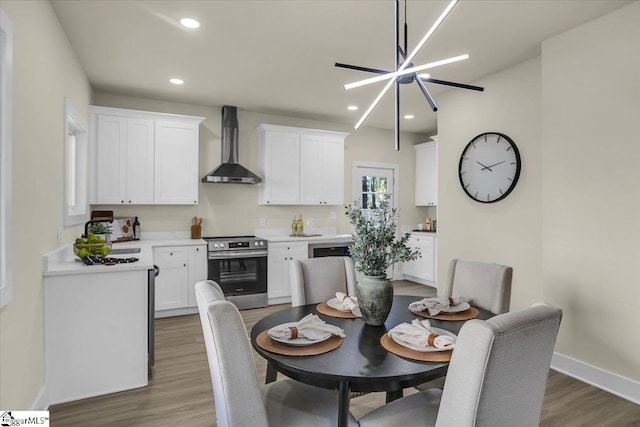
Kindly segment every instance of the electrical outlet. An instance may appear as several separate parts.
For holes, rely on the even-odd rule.
[[[263,227],[267,225],[267,219],[263,217],[260,217],[259,221],[260,225],[261,226]]]
[[[61,244],[62,242],[62,228],[61,226],[57,226],[56,230],[57,238],[57,244]]]
[[[314,218],[308,218],[306,221],[306,226],[309,228],[314,227],[315,223],[314,222]]]
[[[333,209],[330,213],[330,217],[332,220],[336,220],[337,218],[337,212],[334,210]]]

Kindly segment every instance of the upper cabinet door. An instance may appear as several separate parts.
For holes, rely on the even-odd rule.
[[[164,120],[156,120],[155,157],[155,204],[198,204],[198,124]]]
[[[147,119],[128,119],[127,122],[126,167],[126,204],[152,204],[154,201],[154,121]]]
[[[300,168],[299,155],[300,145],[299,147],[300,135],[295,133],[265,132],[260,141],[261,156],[260,160],[261,168],[260,174],[264,179],[260,185],[259,196],[259,203],[264,204],[292,205],[298,204],[299,196],[299,174]]]
[[[320,204],[329,205],[344,205],[344,137],[325,136],[323,141],[320,159],[320,171],[319,180],[321,184]]]
[[[415,202],[416,206],[437,206],[437,142],[433,141],[413,146],[416,151],[415,182]]]
[[[322,189],[321,162],[323,139],[320,135],[303,135],[300,136],[300,173],[299,177],[300,183],[300,191],[299,204],[308,205],[315,205],[322,204],[321,197]]]
[[[96,136],[95,146],[95,203],[102,204],[125,204],[126,196],[127,118],[107,115],[101,115],[93,122],[96,127],[94,131]]]

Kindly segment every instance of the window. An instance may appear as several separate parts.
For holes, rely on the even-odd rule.
[[[87,126],[81,116],[73,107],[67,99],[65,99],[65,150],[64,173],[65,178],[64,189],[64,210],[63,221],[65,226],[80,224],[88,221],[88,175],[87,171],[88,157],[88,147]]]
[[[0,308],[10,303],[12,299],[13,282],[12,271],[13,235],[11,216],[12,210],[12,178],[13,108],[13,26],[11,20],[0,7]]]

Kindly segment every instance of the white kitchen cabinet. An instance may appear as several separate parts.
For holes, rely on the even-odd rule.
[[[414,146],[416,162],[415,171],[415,206],[437,206],[437,140],[433,141],[420,144]]]
[[[338,137],[331,135],[312,135],[302,134],[300,141],[300,191],[299,204],[306,205],[343,205],[344,171],[344,137]]]
[[[153,202],[153,171],[154,127],[153,120],[122,117],[107,115],[99,115],[94,122],[96,127],[97,138],[95,143],[96,159],[96,202],[106,204],[148,204]]]
[[[263,179],[259,186],[259,204],[288,205],[298,204],[299,196],[299,181],[300,165],[299,161],[300,141],[300,134],[272,131],[266,131],[260,135],[260,175]]]
[[[97,273],[89,267],[86,273],[44,276],[44,328],[45,380],[49,404],[56,404],[146,386],[148,381],[147,316],[147,270],[114,271],[106,273]]]
[[[156,120],[155,125],[154,204],[197,204],[199,179],[198,172],[198,123],[193,121]]]
[[[198,245],[200,246],[189,247],[189,261],[188,265],[189,269],[189,277],[187,285],[189,295],[188,300],[188,307],[197,307],[197,303],[195,293],[195,283],[202,281],[207,280],[208,275],[207,271],[208,267],[208,262],[207,245]]]
[[[335,132],[263,124],[256,129],[260,134],[260,173],[263,180],[259,187],[259,203],[267,205],[343,205],[344,181],[344,140],[348,134]]]
[[[269,304],[277,304],[290,302],[291,298],[290,263],[293,260],[299,260],[308,259],[308,243],[306,242],[270,242],[268,249],[267,284]]]
[[[160,247],[154,248],[154,262],[159,268],[159,274],[155,280],[155,311],[188,307],[189,292],[187,286],[189,275],[189,271],[187,266],[189,256],[188,251],[188,247],[184,246],[176,247]]]
[[[180,312],[180,310],[197,306],[195,298],[194,286],[196,282],[207,279],[207,255],[206,244],[189,246],[160,246],[153,249],[154,262],[159,268],[160,273],[155,280],[155,303],[156,317],[164,317],[193,312],[193,310]]]
[[[198,204],[198,154],[199,136],[198,127],[204,118],[91,106],[90,110],[92,121],[92,141],[91,158],[94,174],[92,178],[93,188],[91,198],[92,204]]]
[[[421,257],[415,260],[403,263],[403,273],[406,279],[412,280],[419,283],[432,285],[435,281],[435,254],[436,236],[432,233],[412,233],[407,244],[412,249],[416,249],[420,251]]]

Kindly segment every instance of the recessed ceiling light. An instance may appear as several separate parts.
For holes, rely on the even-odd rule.
[[[196,20],[191,18],[183,18],[179,21],[184,27],[192,29],[195,29],[200,27],[200,23]]]
[[[173,84],[176,85],[183,85],[184,83],[185,82],[181,79],[177,78],[172,78],[168,81]]]
[[[414,115],[410,114],[408,114],[403,117],[406,119],[413,119],[414,117]]]
[[[347,107],[349,109],[347,110],[354,111],[358,110],[358,106],[354,105],[351,105]]]

